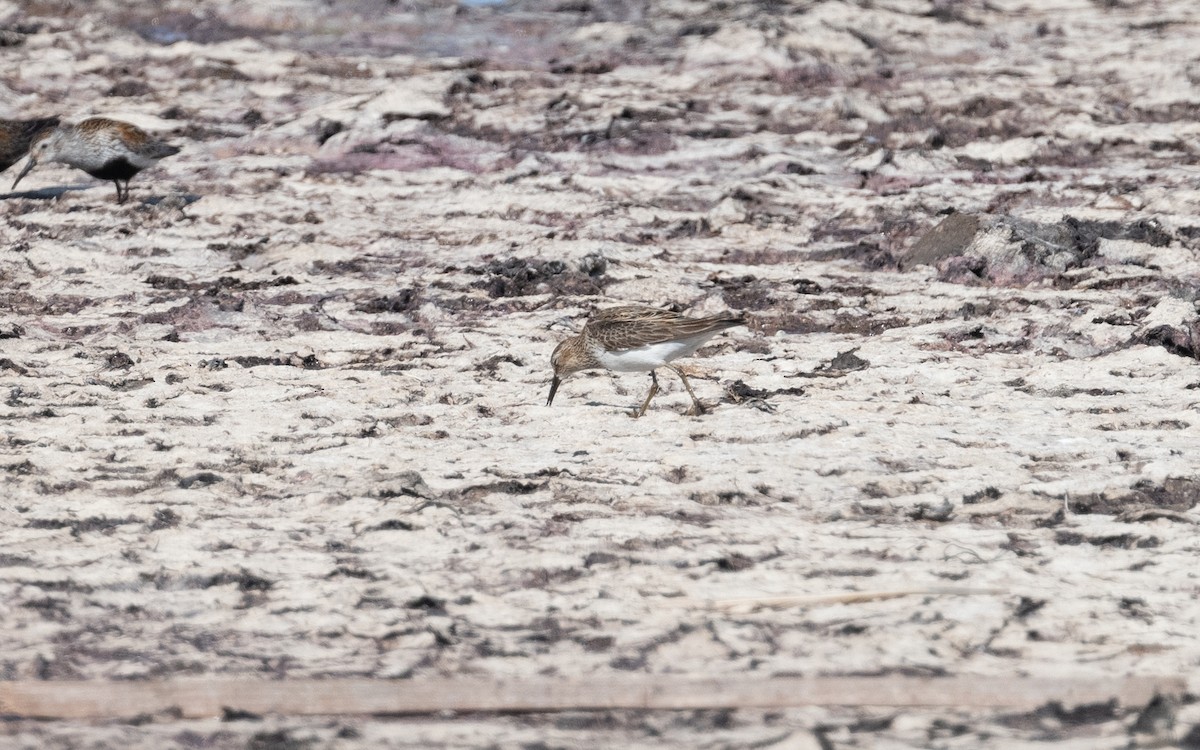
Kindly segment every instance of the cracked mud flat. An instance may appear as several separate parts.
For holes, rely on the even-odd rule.
[[[0,505],[0,675],[5,679],[128,679],[215,674],[381,677],[655,674],[1021,674],[1113,680],[1128,674],[1191,674],[1200,660],[1196,593],[1197,293],[1198,10],[1192,2],[925,3],[534,3],[495,8],[410,3],[165,2],[152,14],[117,3],[1,2],[0,116],[104,114],[135,121],[184,149],[133,180],[130,204],[114,206],[111,187],[62,166],[42,166],[0,200],[0,372],[4,497]],[[1150,722],[1119,706],[1024,713],[840,709],[601,713],[382,720],[354,718],[3,724],[7,747],[812,747],[1123,747]],[[669,377],[645,419],[630,420],[647,378],[598,373],[570,380],[547,409],[549,351],[596,307],[631,302],[748,313],[753,326],[723,334],[686,364],[709,416],[686,418],[687,395]],[[1002,588],[1004,595],[921,597],[730,616],[699,605],[713,598],[949,587]],[[1194,742],[1200,707],[1184,703],[1159,735]]]

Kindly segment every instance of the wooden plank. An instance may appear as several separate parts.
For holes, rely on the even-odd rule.
[[[538,712],[568,710],[638,709],[781,708],[803,706],[873,706],[1031,709],[1055,700],[1067,705],[1104,702],[1114,699],[1125,705],[1145,705],[1155,694],[1178,695],[1186,688],[1182,678],[1130,677],[1122,680],[973,676],[930,678],[888,675],[875,677],[763,677],[736,676],[701,678],[670,675],[631,675],[576,679],[533,678],[504,680],[463,678],[400,680],[350,679],[294,679],[272,680],[231,677],[189,678],[155,681],[0,681],[0,715],[21,718],[66,719],[113,719],[174,712],[186,718],[219,717],[226,708],[256,714],[303,715],[425,714],[446,711],[473,712]]]

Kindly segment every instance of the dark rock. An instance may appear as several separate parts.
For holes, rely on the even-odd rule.
[[[961,255],[973,241],[980,230],[982,225],[980,219],[971,214],[955,212],[947,216],[918,240],[900,262],[901,269],[907,269],[917,265],[934,265],[946,258]]]

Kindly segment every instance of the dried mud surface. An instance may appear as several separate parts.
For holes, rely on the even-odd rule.
[[[133,180],[131,202],[115,206],[112,187],[62,166],[41,167],[0,198],[0,600],[0,678],[142,678],[218,674],[382,677],[655,674],[1023,674],[1113,680],[1128,674],[1193,674],[1200,660],[1197,584],[1198,293],[1199,8],[1192,2],[558,2],[483,6],[414,2],[0,2],[0,117],[103,114],[135,121],[184,149]],[[624,712],[390,720],[227,717],[227,722],[4,723],[6,747],[939,747],[1125,747],[1142,739],[1200,744],[1200,706],[1185,702],[1150,717],[1119,706],[1047,707],[1033,713],[879,710]],[[709,415],[686,418],[687,396],[671,379],[643,420],[629,419],[647,378],[595,373],[568,381],[547,409],[549,351],[596,307],[629,302],[748,313],[753,325],[724,334],[686,363]],[[1001,595],[926,596],[742,615],[708,610],[708,599],[919,588],[999,588]]]

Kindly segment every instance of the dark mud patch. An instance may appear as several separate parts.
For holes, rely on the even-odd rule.
[[[720,235],[720,229],[714,229],[707,216],[672,220],[668,220],[657,217],[640,227],[634,232],[627,232],[620,235],[620,239],[631,244],[646,244],[670,240],[711,238]]]
[[[171,12],[156,14],[150,18],[126,19],[125,26],[147,41],[166,46],[182,41],[189,41],[201,44],[224,42],[244,38],[262,37],[267,30],[263,29],[254,29],[230,24],[209,12]]]
[[[227,252],[233,261],[240,261],[265,250],[269,242],[270,238],[265,235],[254,240],[246,242],[229,242],[221,241],[207,243],[207,249],[214,252]]]
[[[308,370],[315,370],[324,369],[325,365],[313,354],[301,355],[297,353],[287,355],[263,356],[243,356],[231,357],[227,360],[233,362],[244,368],[250,368],[262,366],[280,366],[295,367]]]
[[[779,302],[773,294],[777,285],[751,275],[745,275],[737,277],[724,277],[714,274],[709,277],[708,282],[720,290],[725,303],[732,309],[758,311],[775,307]]]
[[[504,156],[491,143],[434,133],[426,136],[374,143],[361,143],[347,152],[314,161],[305,172],[311,176],[342,173],[357,174],[375,170],[409,172],[441,167],[456,169],[473,174],[502,171],[513,167],[516,162],[510,157]]]
[[[839,353],[829,361],[820,365],[810,373],[798,373],[803,377],[839,377],[847,373],[865,369],[870,366],[869,361],[857,356],[858,347]]]
[[[0,370],[9,370],[21,375],[25,375],[29,373],[28,368],[14,362],[8,358],[0,358]]]
[[[212,472],[203,471],[186,477],[179,478],[178,485],[181,489],[191,489],[202,488],[225,481],[222,477]]]
[[[1067,499],[1071,513],[1079,514],[1121,515],[1136,510],[1152,509],[1178,511],[1188,511],[1200,504],[1200,480],[1189,478],[1169,478],[1160,484],[1145,480],[1139,482],[1132,487],[1130,492],[1118,494],[1093,493],[1079,496],[1073,495]]]
[[[400,290],[393,294],[370,298],[355,305],[355,311],[371,314],[400,313],[410,312],[418,308],[421,303],[421,296],[418,290],[414,288]]]
[[[483,375],[491,379],[498,379],[498,369],[504,364],[509,364],[519,368],[525,366],[524,360],[508,354],[501,354],[492,356],[474,365],[473,369]]]
[[[89,296],[53,294],[40,298],[24,293],[17,292],[3,295],[4,299],[0,299],[0,310],[9,310],[16,313],[28,315],[53,316],[73,315],[97,304],[98,300]],[[8,338],[16,337],[14,333],[21,330],[19,326],[10,325]]]
[[[148,277],[145,282],[153,288],[163,290],[190,290],[201,291],[210,296],[215,296],[223,292],[232,291],[249,291],[267,288],[296,285],[300,284],[295,278],[289,275],[263,280],[243,280],[228,276],[223,276],[213,281],[194,281],[190,282],[177,277],[155,274]]]
[[[1024,714],[1012,714],[1000,718],[997,723],[1013,729],[1038,729],[1044,742],[1065,741],[1071,736],[1069,730],[1104,724],[1117,720],[1125,713],[1131,713],[1131,711],[1120,707],[1116,700],[1083,704],[1067,708],[1059,701],[1052,701],[1031,712]]]
[[[878,270],[890,270],[899,269],[900,263],[890,250],[883,248],[877,243],[861,241],[854,244],[843,245],[823,250],[814,251],[807,256],[812,260],[824,261],[848,260],[859,264],[867,269]]]
[[[123,352],[118,351],[112,353],[105,357],[105,368],[110,370],[119,369],[125,370],[131,368],[135,363],[131,357]]]
[[[1069,237],[1071,246],[1087,257],[1093,257],[1098,250],[1100,239],[1115,240],[1129,240],[1144,243],[1156,247],[1166,247],[1175,238],[1154,219],[1140,219],[1130,223],[1111,221],[1107,222],[1084,220],[1065,215],[1061,228],[1055,227],[1059,231],[1065,231]]]
[[[72,537],[78,537],[85,533],[97,532],[106,534],[110,534],[119,527],[124,525],[141,524],[143,520],[134,517],[114,518],[99,516],[80,519],[33,519],[26,523],[26,528],[46,530],[69,529]]]
[[[237,590],[244,593],[269,591],[275,584],[275,582],[259,575],[243,570],[236,572],[224,572],[193,581],[196,587],[204,589],[227,586],[231,585],[236,586]]]
[[[515,153],[537,153],[590,152],[635,155],[660,155],[674,149],[677,134],[687,131],[685,125],[693,116],[684,102],[674,106],[659,105],[627,106],[613,114],[604,113],[601,102],[584,101],[570,93],[558,92],[544,105],[542,120],[537,128],[523,127],[519,130],[493,125],[478,125],[469,114],[474,106],[472,99],[478,91],[485,91],[491,96],[497,96],[500,88],[507,88],[516,96],[527,97],[540,90],[546,93],[561,88],[558,79],[532,75],[521,79],[502,80],[482,78],[476,83],[467,82],[451,89],[446,101],[460,117],[444,119],[432,125],[451,137],[493,144],[493,148]]]
[[[880,317],[865,313],[841,313],[831,316],[787,312],[775,314],[764,314],[755,316],[754,329],[766,337],[779,332],[794,334],[827,333],[848,334],[863,336],[873,336],[888,330],[912,326],[911,320],[894,316]]]
[[[1060,530],[1055,533],[1055,542],[1060,545],[1073,546],[1088,544],[1099,547],[1131,550],[1154,548],[1161,546],[1161,540],[1155,536],[1142,536],[1130,533],[1122,534],[1089,536],[1079,532],[1064,530]]]
[[[585,295],[600,294],[612,279],[606,275],[607,261],[599,256],[587,256],[573,268],[563,261],[522,258],[496,259],[481,267],[470,267],[465,270],[469,273],[485,277],[472,283],[472,287],[486,291],[490,298],[517,297],[549,293],[560,295]]]
[[[800,256],[795,250],[770,248],[758,249],[729,248],[722,251],[720,255],[712,259],[711,262],[753,266],[794,264]]]
[[[1160,325],[1133,336],[1132,343],[1162,346],[1173,354],[1194,359],[1200,359],[1200,320],[1193,320],[1184,325]]]
[[[1047,223],[1033,222],[1009,216],[987,217],[954,212],[920,238],[904,258],[905,269],[921,263],[937,265],[939,280],[951,283],[975,285],[1025,286],[1050,281],[1057,286],[1069,288],[1077,284],[1068,272],[1087,267],[1111,265],[1112,261],[1099,255],[1101,240],[1127,240],[1161,248],[1176,240],[1174,236],[1154,219],[1140,219],[1130,222],[1084,220],[1066,214],[1060,222]],[[1007,232],[1007,242],[977,242],[983,234]]]
[[[982,324],[966,325],[941,335],[943,344],[919,344],[920,348],[928,350],[940,350],[969,351],[977,354],[995,352],[1014,352],[1030,350],[1037,338],[1030,332],[1026,336],[1012,337],[1000,335],[996,329]]]
[[[740,379],[724,387],[724,402],[734,404],[741,404],[749,402],[764,402],[770,398],[778,396],[800,396],[804,394],[804,389],[800,387],[795,387],[776,389],[762,389],[751,386]]]
[[[544,488],[548,482],[522,482],[518,480],[504,480],[490,483],[471,485],[452,494],[469,501],[476,501],[493,494],[516,496],[530,495]]]
[[[196,297],[183,304],[162,312],[151,313],[141,316],[142,323],[151,324],[162,324],[174,326],[177,330],[170,335],[177,341],[179,332],[203,331],[220,326],[218,315],[227,308],[219,307],[214,300],[204,297]]]

